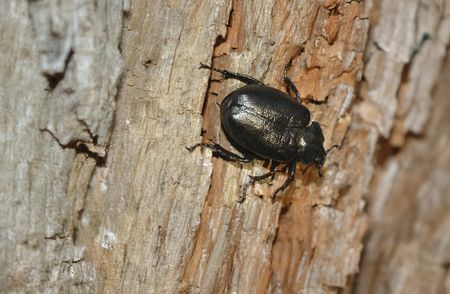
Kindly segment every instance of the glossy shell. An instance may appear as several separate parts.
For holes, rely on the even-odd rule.
[[[262,158],[269,159],[281,162],[286,162],[294,160],[299,150],[299,141],[310,121],[310,112],[306,107],[297,102],[287,94],[276,89],[262,85],[247,85],[232,92],[224,99],[221,105],[221,122],[223,130],[232,144],[242,152],[254,154]]]

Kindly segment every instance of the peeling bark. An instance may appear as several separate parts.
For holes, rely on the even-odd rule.
[[[449,178],[447,79],[450,75],[448,64],[441,71],[450,35],[449,0],[405,1],[282,0],[248,1],[92,1],[16,1],[0,3],[0,71],[0,151],[4,155],[0,169],[0,269],[0,293],[22,292],[141,293],[339,293],[346,290],[358,293],[444,293],[449,287],[449,207],[447,185]],[[281,78],[286,64],[293,62],[289,72],[311,114],[323,127],[326,147],[341,143],[342,150],[333,150],[327,159],[322,180],[313,169],[298,173],[293,185],[272,203],[270,195],[287,177],[279,172],[272,186],[268,181],[251,186],[243,204],[237,202],[250,175],[258,175],[268,171],[259,160],[249,164],[232,164],[212,157],[208,149],[189,153],[184,147],[211,139],[232,150],[219,125],[219,105],[227,93],[243,85],[235,81],[218,82],[216,74],[198,67],[200,62],[251,75],[278,89],[286,90]]]

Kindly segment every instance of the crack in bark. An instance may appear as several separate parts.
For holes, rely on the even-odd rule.
[[[64,264],[68,264],[70,265],[82,262],[86,259],[82,258],[77,260],[74,259],[64,260],[60,262]]]
[[[54,235],[50,236],[45,236],[44,239],[47,240],[58,240],[65,239],[71,236],[69,235],[71,234],[67,234],[55,233]]]
[[[94,159],[96,161],[96,165],[101,167],[105,166],[107,158],[107,148],[103,146],[96,145],[95,143],[81,140],[73,140],[66,144],[63,144],[57,136],[53,132],[46,128],[39,129],[40,132],[45,132],[51,135],[51,136],[57,143],[62,149],[74,149],[76,153],[83,153],[87,156]],[[88,132],[92,135],[92,133]],[[97,137],[92,137],[95,138]]]
[[[71,48],[65,59],[64,69],[60,72],[54,73],[51,74],[47,72],[42,72],[43,76],[47,79],[48,85],[50,91],[56,88],[59,83],[64,79],[67,69],[68,65],[72,59],[74,54],[74,50],[72,49]]]
[[[87,123],[82,119],[77,118],[77,121],[85,127],[83,130],[87,132],[95,145],[97,145],[98,135],[94,135],[90,129]]]

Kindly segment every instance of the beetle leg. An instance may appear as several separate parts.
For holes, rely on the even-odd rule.
[[[289,87],[290,91],[291,91],[295,94],[295,98],[297,102],[301,104],[301,100],[299,91],[298,90],[295,85],[290,78],[291,77],[285,76],[283,80]]]
[[[271,172],[273,168],[274,172],[278,171],[278,167],[280,163],[278,162],[274,162],[272,163]],[[275,177],[275,173],[273,173],[271,179],[271,184],[274,181]],[[284,172],[286,170],[286,166],[284,166],[282,170]]]
[[[320,178],[324,178],[324,176],[322,172],[320,167],[316,167],[316,169]]]
[[[323,167],[315,165],[315,167],[320,178],[323,178],[324,176],[321,169]],[[306,166],[303,171],[303,174],[307,173],[306,172],[310,167],[314,165],[315,164],[310,164]]]
[[[275,171],[271,171],[269,172],[259,176],[249,176],[251,180],[251,183],[255,183],[256,182],[267,178],[274,175],[275,173]]]
[[[272,199],[274,199],[277,194],[284,191],[289,185],[293,180],[295,176],[296,170],[296,161],[294,161],[289,164],[288,175],[288,177],[281,187],[280,187],[276,190],[272,196]]]
[[[272,181],[276,171],[279,164],[277,163],[273,163],[271,167],[270,172],[264,174],[259,176],[249,176],[251,180],[251,184],[269,177],[272,177]]]
[[[246,163],[251,161],[254,159],[243,157],[232,152],[227,150],[218,144],[216,143],[198,143],[190,147],[186,147],[186,149],[190,152],[191,152],[196,148],[201,146],[202,147],[206,147],[212,150],[213,154],[213,156],[219,157],[223,159],[228,161],[235,162],[237,161]]]
[[[288,85],[290,92],[291,90],[294,94],[297,102],[301,104],[301,101],[300,94],[297,88],[290,78],[287,74],[289,67],[290,69],[291,63],[287,64],[284,71],[284,76],[283,81]]]
[[[204,68],[209,69],[213,71],[219,72],[222,76],[221,81],[228,79],[235,79],[240,81],[246,84],[254,84],[265,85],[262,82],[250,76],[243,74],[242,74],[235,72],[231,72],[227,70],[217,68],[208,66],[208,65],[201,63],[200,64],[200,68]]]

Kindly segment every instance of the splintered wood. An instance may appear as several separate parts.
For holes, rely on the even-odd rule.
[[[0,173],[0,292],[91,293],[369,293],[449,293],[450,233],[448,184],[450,180],[449,110],[450,58],[442,71],[450,35],[450,0],[347,0],[179,1],[117,0],[31,1],[0,1],[0,149],[3,156]],[[314,120],[321,124],[325,138],[325,149],[336,143],[343,146],[330,152],[323,170],[325,178],[299,164],[295,181],[273,204],[270,195],[287,177],[280,171],[272,185],[269,180],[248,187],[246,201],[237,203],[250,176],[268,172],[262,161],[239,165],[214,158],[208,150],[187,151],[184,147],[211,140],[233,150],[220,128],[219,105],[224,97],[243,83],[228,80],[220,83],[216,74],[198,67],[202,63],[250,75],[271,86],[286,92],[282,79],[286,64],[292,63],[289,72]]]

